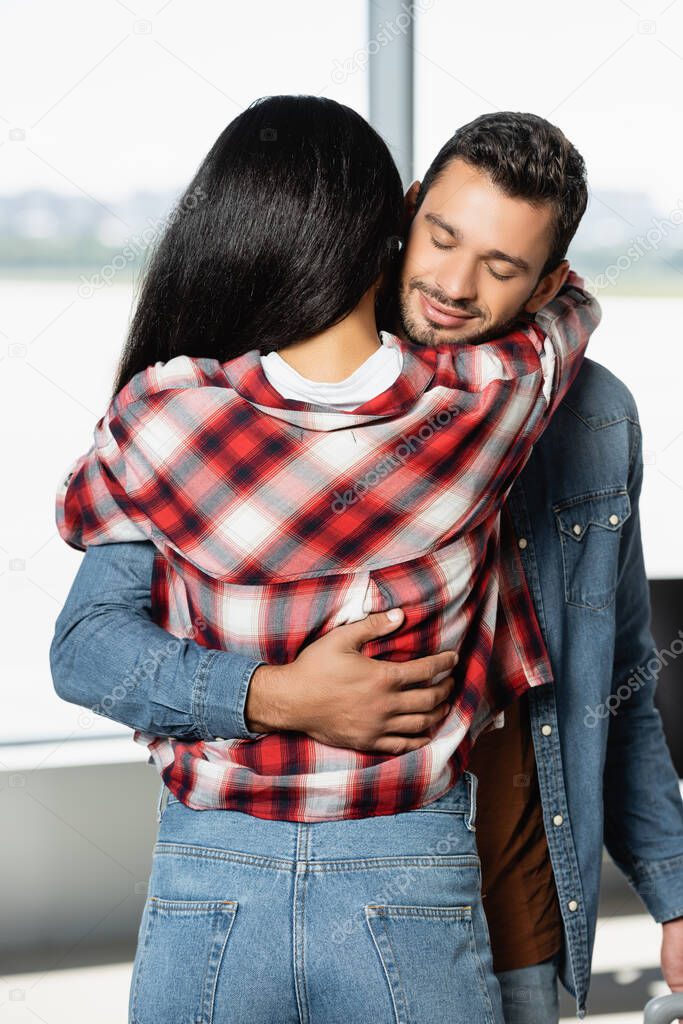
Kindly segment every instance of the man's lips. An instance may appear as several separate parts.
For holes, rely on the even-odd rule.
[[[464,325],[469,321],[475,318],[471,314],[457,313],[440,305],[433,300],[429,299],[421,292],[419,292],[419,297],[423,313],[427,319],[442,326],[456,328]]]

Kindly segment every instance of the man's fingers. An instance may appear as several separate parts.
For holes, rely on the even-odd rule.
[[[449,676],[432,686],[427,686],[400,691],[390,697],[391,707],[390,716],[387,721],[387,731],[400,733],[400,729],[391,728],[391,723],[397,716],[428,713],[434,710],[451,696],[454,681],[453,676]]]
[[[378,738],[369,750],[371,752],[383,753],[395,755],[406,753],[410,751],[418,749],[430,742],[430,737],[409,737],[398,735],[391,735]]]
[[[410,735],[423,732],[433,726],[441,723],[451,709],[449,702],[442,702],[435,710],[406,715],[394,716],[386,724],[387,731],[393,735]]]
[[[446,651],[433,655],[405,662],[387,662],[390,666],[390,679],[392,683],[399,687],[422,682],[429,682],[438,676],[449,672],[458,661],[458,654],[453,651]]]
[[[359,621],[339,626],[330,633],[330,637],[336,637],[345,647],[359,649],[364,643],[394,631],[404,621],[404,612],[400,609],[392,609],[388,611],[372,613]]]

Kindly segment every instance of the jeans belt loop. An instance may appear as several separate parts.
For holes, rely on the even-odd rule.
[[[472,831],[476,831],[477,799],[477,794],[478,780],[476,775],[468,771],[464,771],[468,781],[470,800],[470,805],[469,814],[466,819],[465,823],[467,828]]]
[[[165,784],[162,779],[157,805],[157,810],[156,817],[157,823],[160,823],[162,815],[162,803],[164,795],[166,788]]]

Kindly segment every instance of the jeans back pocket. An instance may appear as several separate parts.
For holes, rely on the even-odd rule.
[[[618,574],[621,527],[631,514],[631,506],[628,492],[620,487],[609,490],[575,497],[553,506],[562,549],[565,600],[569,604],[588,609],[599,610],[611,604],[615,597]]]
[[[495,1024],[494,1012],[485,979],[484,968],[477,949],[471,906],[370,905],[365,905],[365,916],[391,992],[396,1024],[419,1024],[424,1021],[445,1019],[443,1013],[447,1006],[449,1024]]]
[[[160,1020],[166,1024],[212,1024],[216,982],[220,966],[238,906],[237,901],[169,900],[150,895],[146,903],[131,984],[129,1014],[129,1024],[157,1024]]]

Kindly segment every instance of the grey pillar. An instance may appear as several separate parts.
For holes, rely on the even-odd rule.
[[[371,123],[386,141],[398,166],[405,188],[409,186],[414,177],[413,158],[413,50],[415,5],[405,0],[368,0],[369,107]]]

